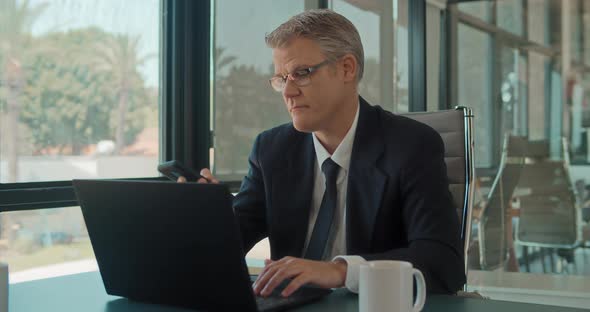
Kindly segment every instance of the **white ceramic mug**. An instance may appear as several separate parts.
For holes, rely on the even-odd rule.
[[[8,267],[5,263],[0,263],[0,312],[8,312]]]
[[[373,261],[360,265],[359,286],[359,312],[416,312],[421,310],[424,306],[426,294],[426,288],[424,278],[421,272],[413,267],[411,263],[402,261],[381,260],[379,261]],[[415,302],[413,302],[413,282],[415,276],[417,293]]]

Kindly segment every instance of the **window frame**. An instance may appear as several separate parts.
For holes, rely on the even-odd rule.
[[[193,167],[208,166],[210,141],[209,128],[209,64],[210,50],[208,46],[199,43],[210,41],[210,3],[190,0],[161,0],[160,5],[160,69],[161,73],[160,82],[161,95],[159,100],[160,118],[160,140],[159,155],[160,161],[178,159]],[[27,182],[17,183],[0,183],[0,212],[67,207],[78,205],[71,180],[61,181]],[[132,180],[166,180],[161,177],[132,178]],[[204,31],[192,32],[186,30],[197,29]]]
[[[193,168],[209,167],[209,149],[213,147],[213,135],[210,118],[211,108],[210,88],[212,85],[210,63],[212,59],[212,38],[211,28],[213,1],[171,0],[162,0],[160,10],[160,53],[160,98],[159,102],[160,120],[160,140],[159,155],[160,161],[176,159]],[[12,183],[0,183],[0,212],[58,208],[78,205],[71,180],[53,181]],[[408,31],[409,42],[408,47],[413,52],[409,54],[410,81],[409,85],[410,111],[426,111],[426,26],[426,0],[419,1],[409,1],[408,10],[408,18],[411,22]],[[329,8],[329,0],[305,0],[305,8]],[[232,191],[237,191],[242,181],[225,181]],[[131,180],[166,180],[162,177],[144,177]]]
[[[490,21],[487,22],[477,17],[459,10],[457,3],[481,1],[483,0],[449,1],[447,10],[448,16],[446,28],[448,31],[445,36],[447,44],[447,58],[448,64],[445,68],[441,68],[450,85],[445,94],[440,97],[446,97],[447,110],[458,101],[458,39],[458,25],[462,24],[490,35],[492,40],[491,75],[491,87],[492,105],[495,98],[501,91],[499,65],[494,63],[500,60],[502,46],[511,47],[517,49],[520,55],[525,55],[529,52],[534,52],[552,59],[560,53],[546,44],[538,43],[528,39],[528,24],[526,13],[523,22],[523,35],[520,36],[502,28],[497,25],[497,10],[495,1],[491,1],[492,5],[490,9]],[[496,151],[501,150],[503,137],[496,129],[500,129],[501,115],[501,108],[494,104],[492,115],[492,129],[496,130],[490,133],[492,145],[490,151]],[[500,160],[499,153],[492,153],[490,167],[479,167],[476,169],[497,169]],[[523,1],[523,11],[527,12],[528,1]],[[526,73],[528,79],[528,63]],[[527,87],[527,93],[531,91]]]

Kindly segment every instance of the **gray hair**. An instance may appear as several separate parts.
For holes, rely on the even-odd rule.
[[[354,25],[347,19],[343,16],[329,9],[314,9],[306,11],[294,16],[284,23],[279,26],[265,37],[266,44],[271,48],[284,47],[293,39],[298,37],[305,38],[315,41],[328,59],[334,61],[346,54],[351,54],[355,57],[358,64],[357,77],[357,83],[362,79],[364,67],[364,55],[363,48],[359,33]]]

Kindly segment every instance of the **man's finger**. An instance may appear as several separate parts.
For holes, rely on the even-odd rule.
[[[257,279],[258,280],[265,274],[266,274],[271,267],[272,267],[275,262],[267,259],[264,263],[266,263],[265,264],[258,276]]]
[[[307,274],[300,274],[293,279],[281,293],[282,297],[287,297],[294,293],[296,291],[301,287],[309,282],[309,278]]]
[[[296,276],[302,273],[302,270],[294,267],[286,266],[276,271],[274,275],[270,279],[264,288],[261,292],[261,296],[269,296],[275,289],[278,286],[286,279]]]
[[[178,183],[186,183],[187,181],[185,177],[184,176],[180,176],[177,180]]]
[[[295,261],[301,260],[299,258],[295,258],[290,256],[286,256],[276,261],[274,261],[269,265],[276,264],[274,265],[278,264],[281,265],[285,264],[289,264]]]
[[[204,178],[200,178],[196,181],[200,184],[206,184],[209,182]]]
[[[212,180],[214,178],[212,174],[208,168],[204,168],[200,171],[200,175],[208,179],[208,180]]]
[[[265,288],[270,278],[272,278],[276,271],[281,268],[290,265],[295,264],[298,259],[296,258],[287,256],[280,259],[281,260],[274,261],[270,260],[265,262],[265,266],[261,272],[258,276],[257,279],[253,285],[253,288],[256,295],[259,295],[261,291]]]
[[[274,273],[277,269],[276,265],[271,265],[273,266],[266,266],[263,270],[259,275],[254,284],[254,294],[259,295],[261,291],[266,285],[268,281],[274,274]],[[273,263],[274,264],[277,262]]]
[[[200,170],[200,175],[206,179],[208,183],[212,183],[217,184],[219,183],[219,179],[218,181],[212,174],[211,172],[208,168],[204,168]]]

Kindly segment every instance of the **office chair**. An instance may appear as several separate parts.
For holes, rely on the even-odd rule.
[[[573,258],[575,249],[581,246],[578,227],[579,221],[577,215],[580,211],[577,200],[576,190],[572,184],[569,172],[569,155],[567,141],[563,137],[563,160],[553,160],[549,158],[549,144],[545,141],[529,142],[526,153],[526,159],[518,186],[519,188],[528,190],[526,195],[519,196],[520,206],[520,216],[515,235],[517,245],[528,247],[536,247],[541,248],[543,256],[546,248],[557,251],[559,258],[575,265]],[[545,272],[544,258],[542,259],[543,268]],[[553,256],[551,256],[551,264],[553,264]]]
[[[473,114],[471,109],[464,107],[458,107],[453,110],[447,110],[432,112],[418,112],[401,115],[421,122],[431,127],[439,133],[444,143],[445,149],[445,160],[449,182],[449,190],[452,194],[453,200],[459,216],[461,228],[461,237],[463,244],[463,249],[465,264],[465,272],[467,275],[468,252],[471,224],[471,214],[473,203],[474,188],[473,184],[474,180],[474,168],[473,151],[474,147],[473,126]]]
[[[524,150],[526,147],[526,138],[522,137],[506,135],[504,140],[500,165],[497,173],[482,210],[480,218],[478,222],[478,231],[480,263],[480,267],[484,270],[492,270],[500,268],[504,268],[509,254],[508,233],[506,224],[509,219],[510,209],[514,191],[519,181],[524,161]]]

